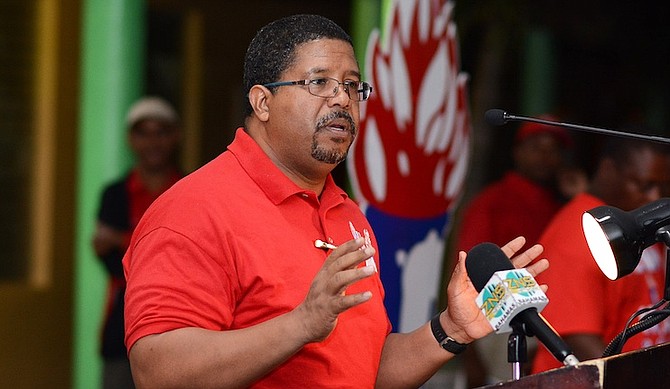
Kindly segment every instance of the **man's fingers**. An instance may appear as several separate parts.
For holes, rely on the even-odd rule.
[[[541,255],[543,251],[543,247],[538,244],[532,246],[520,254],[511,259],[512,263],[516,268],[520,268],[524,267],[536,259]]]
[[[323,266],[319,275],[313,284],[316,288],[316,296],[320,294],[325,298],[330,299],[330,303],[334,309],[333,313],[338,314],[351,307],[366,301],[370,298],[369,293],[358,293],[350,295],[346,293],[347,288],[359,281],[370,276],[375,273],[375,268],[368,266],[361,266],[359,265],[367,259],[375,255],[375,249],[371,247],[364,247],[364,239],[360,238],[351,240],[342,244],[331,252]]]
[[[509,257],[512,257],[517,251],[521,249],[526,242],[525,238],[523,236],[519,236],[501,247],[502,251]]]
[[[526,268],[533,277],[535,277],[539,274],[548,269],[550,265],[548,260],[543,258],[528,266]]]
[[[461,281],[468,279],[464,277],[467,276],[467,271],[465,263],[466,263],[467,253],[464,251],[459,251],[458,256],[458,261],[455,267],[452,275],[452,279],[458,279],[460,283]]]
[[[364,244],[364,238],[359,238],[347,242],[341,245],[336,249],[331,252],[326,261],[325,266],[333,266],[335,271],[339,271],[354,267],[364,260],[374,255],[375,251],[373,247],[366,247],[365,249],[361,249]]]
[[[341,299],[340,309],[341,307],[340,313],[346,311],[346,310],[363,303],[367,301],[372,297],[372,293],[369,291],[365,291],[365,292],[342,296]]]
[[[332,277],[331,282],[333,288],[337,293],[341,293],[345,292],[348,287],[358,281],[368,277],[375,273],[375,271],[372,267],[365,266],[339,272]]]

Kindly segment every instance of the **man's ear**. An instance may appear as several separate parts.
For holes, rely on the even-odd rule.
[[[273,97],[271,91],[267,88],[263,86],[259,85],[254,85],[250,90],[248,94],[249,102],[255,114],[259,120],[263,121],[267,121],[269,117],[269,103]]]

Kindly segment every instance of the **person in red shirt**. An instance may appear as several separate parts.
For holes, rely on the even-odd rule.
[[[536,242],[545,226],[562,205],[565,198],[569,198],[586,188],[586,179],[583,175],[569,188],[562,184],[561,175],[566,169],[566,153],[572,146],[572,140],[566,130],[559,127],[529,122],[521,125],[516,134],[512,152],[513,168],[505,173],[501,179],[490,184],[477,194],[466,206],[458,225],[457,242],[457,249],[467,251],[477,244],[486,241],[501,245],[517,236],[524,236],[528,242]],[[542,115],[551,121],[552,116]]]
[[[566,130],[559,127],[530,122],[521,125],[517,131],[512,152],[514,167],[505,173],[502,178],[486,187],[468,203],[458,224],[456,244],[457,249],[467,251],[480,242],[490,242],[501,245],[517,236],[524,236],[528,242],[536,242],[543,230],[563,203],[563,198],[570,197],[586,188],[586,177],[576,169],[567,169],[566,153],[572,146],[572,140]],[[511,379],[511,369],[507,357],[507,344],[508,334],[493,334],[479,341],[465,352],[464,359],[465,372],[469,387],[476,387]],[[529,351],[535,350],[534,339],[529,339]],[[562,177],[569,178],[568,174],[577,179],[573,181],[561,181]],[[542,115],[544,119],[556,121],[552,116]]]
[[[350,37],[332,21],[317,15],[294,15],[269,23],[258,32],[248,48],[244,68],[244,82],[248,100],[245,122],[226,151],[173,186],[150,206],[134,233],[123,261],[127,281],[126,304],[126,339],[135,382],[142,387],[370,388],[375,387],[418,387],[471,342],[493,330],[475,303],[477,293],[466,275],[464,251],[447,289],[448,308],[411,333],[392,333],[383,303],[384,293],[378,271],[381,264],[375,235],[358,205],[336,185],[330,172],[345,159],[358,130],[360,106],[373,90],[362,80]],[[513,259],[515,266],[524,266],[543,251],[537,244]],[[510,257],[526,242],[520,237],[502,247]],[[543,258],[527,269],[534,275],[549,267]]]
[[[639,309],[652,306],[663,298],[665,271],[665,249],[658,244],[645,250],[640,263],[633,273],[615,281],[608,280],[599,269],[588,248],[581,225],[582,216],[585,211],[606,204],[628,211],[638,208],[667,194],[670,186],[670,173],[667,168],[668,148],[654,143],[614,138],[609,138],[603,148],[588,191],[577,196],[560,210],[538,240],[545,248],[545,255],[552,260],[552,268],[537,279],[551,286],[548,292],[549,303],[541,313],[571,347],[576,357],[582,361],[601,357],[607,345],[624,327],[629,317]],[[628,340],[622,351],[628,351],[670,341],[670,323],[663,322],[658,325],[636,335]],[[535,373],[562,366],[545,348],[539,347],[531,369]]]
[[[159,97],[144,97],[135,102],[129,109],[126,120],[126,126],[128,130],[128,142],[136,160],[131,170],[123,177],[105,187],[103,191],[92,244],[96,254],[103,264],[109,277],[109,284],[102,336],[101,353],[104,361],[103,378],[103,388],[134,388],[124,341],[124,295],[126,285],[121,261],[129,242],[131,234],[145,211],[157,197],[176,182],[182,176],[176,162],[177,152],[180,141],[180,133],[178,116],[171,104]]]

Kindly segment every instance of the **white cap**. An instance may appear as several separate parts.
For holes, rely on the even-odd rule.
[[[165,100],[159,97],[150,97],[152,96],[142,98],[134,103],[129,109],[126,118],[126,122],[127,128],[131,128],[141,120],[149,119],[153,119],[176,125],[179,119],[177,114],[172,105]]]

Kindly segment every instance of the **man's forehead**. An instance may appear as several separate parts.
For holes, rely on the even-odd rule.
[[[359,69],[357,61],[354,54],[353,47],[346,41],[334,39],[319,39],[303,43],[295,47],[292,64],[288,69],[300,67],[300,71],[312,73],[326,73],[330,71],[336,70],[340,71],[344,68],[348,68],[347,71],[358,75]]]
[[[318,66],[319,67],[314,67],[307,70],[306,73],[308,75],[327,75],[333,71],[335,69],[331,68]],[[360,78],[360,72],[356,69],[350,69],[345,72],[345,76],[349,77],[353,77]]]

